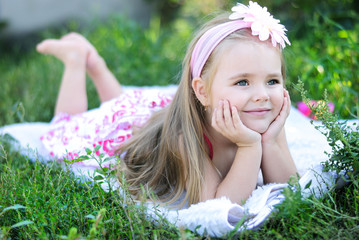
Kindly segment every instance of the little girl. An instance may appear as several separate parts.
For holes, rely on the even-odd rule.
[[[55,155],[59,157],[67,151],[69,157],[76,157],[76,150],[100,144],[104,153],[121,155],[121,169],[125,175],[127,185],[131,193],[139,199],[143,195],[142,188],[153,191],[160,201],[170,203],[177,201],[190,204],[224,196],[235,202],[240,204],[247,199],[256,187],[258,175],[261,169],[264,183],[279,182],[287,182],[291,176],[296,175],[296,168],[289,151],[284,130],[284,125],[290,110],[290,97],[284,87],[285,69],[282,50],[289,42],[285,35],[286,29],[263,8],[256,3],[250,2],[248,6],[240,4],[234,7],[232,15],[221,15],[205,24],[190,44],[184,61],[181,80],[174,96],[151,89],[136,89],[124,91],[91,44],[79,34],[72,33],[59,40],[46,40],[38,45],[37,50],[42,53],[51,54],[63,61],[65,68],[51,129],[42,139],[45,146]],[[87,103],[85,81],[86,70],[94,82],[100,98],[103,103],[99,109],[87,111]],[[142,126],[132,134],[134,126]]]

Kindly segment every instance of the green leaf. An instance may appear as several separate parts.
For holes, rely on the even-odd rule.
[[[96,181],[102,180],[105,178],[101,175],[98,175],[94,177],[93,180]]]
[[[68,162],[72,163],[81,162],[81,161],[89,159],[89,158],[84,159],[86,158],[82,158],[82,155],[81,157],[73,159]]]
[[[77,229],[74,227],[72,227],[69,232],[68,237],[65,239],[72,240],[79,239],[80,235],[80,234],[77,233]]]
[[[340,30],[342,31],[338,31],[338,36],[341,38],[348,38],[348,32],[345,30]]]
[[[85,216],[85,218],[94,219],[95,219],[95,216],[91,214],[89,214]]]
[[[2,212],[8,211],[9,210],[13,210],[22,209],[26,208],[26,207],[19,204],[16,204],[14,205],[3,209]]]
[[[96,151],[100,150],[101,146],[102,145],[97,145],[94,149],[94,151]]]
[[[101,170],[103,169],[95,169],[95,171],[93,172],[100,174],[100,175],[104,175],[105,173],[105,172]]]
[[[15,224],[10,227],[13,228],[14,228],[23,226],[31,224],[35,223],[34,222],[27,220],[20,222]]]
[[[73,162],[66,159],[65,159],[63,160],[65,164],[71,164]]]
[[[312,180],[311,180],[306,184],[304,189],[309,189],[312,183]]]
[[[103,159],[103,162],[111,161],[113,158],[114,157],[107,157]]]
[[[86,153],[89,155],[93,152],[88,148],[85,148]]]

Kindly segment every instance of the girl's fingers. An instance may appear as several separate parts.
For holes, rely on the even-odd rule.
[[[276,120],[282,116],[283,118],[284,114],[286,118],[289,114],[290,110],[290,100],[288,91],[285,89],[284,88],[284,93],[283,104],[281,109],[276,119]]]
[[[286,90],[288,98],[288,114],[289,114],[291,106],[291,99],[288,91]]]
[[[278,115],[272,123],[270,128],[279,128],[283,126],[290,112],[290,106],[291,104],[288,91],[284,89],[284,96],[282,108],[279,113]]]
[[[223,113],[225,126],[228,130],[228,128],[231,129],[233,128],[233,124],[232,115],[230,108],[230,105],[228,100],[225,100],[223,106]]]
[[[283,106],[283,108],[286,114],[286,116],[288,116],[290,112],[291,102],[289,92],[286,90],[284,90],[284,102],[285,106]]]
[[[224,128],[223,115],[223,103],[224,102],[220,101],[216,112],[216,120],[217,126],[218,126],[223,129]]]
[[[230,102],[226,100],[220,102],[218,107],[214,110],[212,118],[212,125],[215,129],[234,143],[238,145],[241,145],[250,143],[260,140],[260,134],[256,133],[253,131],[248,129],[242,122],[240,118],[238,110],[235,106],[230,107]]]
[[[212,117],[212,126],[218,131],[222,132],[222,131],[225,127],[224,128],[223,115],[223,103],[220,101],[217,108],[215,108]]]
[[[212,116],[212,125],[218,132],[220,129],[220,128],[218,124],[218,120],[217,122],[219,111],[218,108],[215,108]]]
[[[217,108],[214,108],[212,115],[212,126],[215,127],[216,125],[216,120]]]
[[[233,133],[234,127],[233,123],[232,114],[230,107],[230,104],[228,100],[225,101],[221,100],[220,102],[219,100],[218,108],[215,109],[212,116],[212,126],[218,130],[226,135],[230,133]]]
[[[237,108],[234,106],[232,106],[232,114],[234,127],[237,129],[241,128],[241,127],[243,124],[239,116],[239,114]]]

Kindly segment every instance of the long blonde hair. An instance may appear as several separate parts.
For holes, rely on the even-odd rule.
[[[191,84],[192,80],[190,68],[190,58],[195,45],[200,37],[209,29],[228,20],[228,14],[223,14],[210,21],[201,28],[189,45],[187,52],[182,64],[182,74],[178,89],[171,104],[166,108],[155,113],[143,127],[124,145],[120,147],[118,154],[124,154],[120,168],[124,174],[126,186],[132,195],[140,199],[143,193],[143,189],[153,191],[162,202],[171,203],[181,199],[183,205],[186,201],[189,205],[200,201],[204,177],[204,161],[210,160],[207,151],[207,144],[204,138],[204,130],[207,126],[204,107],[196,97]],[[206,82],[206,92],[210,92],[212,80],[218,64],[216,59],[227,39],[254,39],[248,30],[242,29],[230,35],[217,46],[203,68],[202,77]],[[185,192],[185,198],[181,197]]]

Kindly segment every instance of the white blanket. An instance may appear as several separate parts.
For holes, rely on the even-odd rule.
[[[260,226],[269,215],[275,210],[274,206],[282,202],[286,198],[281,191],[286,187],[290,186],[287,184],[269,184],[258,188],[252,192],[251,196],[243,206],[233,203],[227,198],[214,199],[192,205],[186,209],[182,209],[178,211],[174,210],[169,210],[162,207],[151,206],[148,212],[155,218],[159,215],[164,216],[170,222],[177,226],[187,228],[201,235],[204,234],[214,237],[222,237],[235,229],[239,232],[245,229],[254,229]],[[302,197],[307,197],[313,194],[317,197],[320,197],[335,185],[336,174],[332,172],[322,172],[322,166],[318,165],[307,172],[301,178],[299,182],[302,192]],[[305,188],[309,182],[311,183],[309,188]]]
[[[222,236],[235,229],[237,223],[241,223],[237,230],[250,229],[258,227],[274,211],[274,206],[282,202],[284,198],[282,190],[288,184],[272,184],[265,185],[254,190],[251,196],[243,206],[232,203],[226,198],[215,199],[192,205],[188,209],[174,210],[163,208],[149,206],[149,214],[155,217],[160,214],[179,227],[184,227],[201,234],[205,233],[211,236],[218,237]],[[299,111],[292,107],[291,112],[285,126],[289,147],[301,178],[299,183],[305,196],[313,193],[317,197],[319,197],[334,185],[337,176],[333,173],[329,172],[323,172],[320,163],[326,160],[327,156],[324,151],[330,152],[331,150],[324,136],[315,129],[308,118],[304,117]],[[19,151],[33,159],[40,159],[44,161],[50,161],[51,157],[41,144],[40,137],[47,130],[49,123],[38,122],[36,123],[23,123],[10,125],[0,128],[0,134],[9,134],[19,141]],[[86,167],[75,164],[72,170],[78,174],[92,174],[95,166]],[[309,189],[304,188],[311,180],[311,184]],[[259,185],[262,181],[260,175],[258,179]],[[355,120],[351,120],[348,124],[353,124]],[[167,87],[160,87],[165,90]]]

